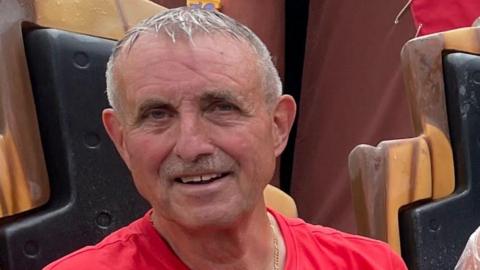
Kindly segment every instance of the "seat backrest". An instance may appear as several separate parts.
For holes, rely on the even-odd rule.
[[[480,105],[476,96],[478,92],[480,70],[476,62],[479,57],[470,53],[480,53],[479,28],[471,27],[426,36],[409,41],[404,47],[402,53],[402,61],[407,91],[409,98],[414,126],[417,138],[381,142],[378,147],[358,146],[350,154],[349,165],[353,183],[354,197],[360,208],[367,209],[368,216],[357,214],[357,222],[362,233],[388,242],[398,249],[398,245],[391,240],[401,238],[401,254],[410,269],[453,269],[470,233],[479,225],[480,213],[475,197],[479,198],[480,194],[476,190],[475,177],[479,159],[477,158],[478,140],[475,134],[478,130],[477,109]],[[384,228],[385,233],[376,235],[372,228]],[[392,201],[400,202],[399,198],[407,199],[391,208]],[[460,51],[468,54],[449,54],[453,51]],[[376,190],[381,190],[374,196],[370,195]],[[391,229],[392,224],[396,226],[394,233]],[[377,205],[388,205],[382,208]],[[406,151],[400,149],[415,149]]]
[[[453,269],[461,254],[470,234],[480,225],[480,147],[479,143],[480,119],[480,56],[466,53],[451,53],[445,52],[443,59],[443,65],[445,77],[446,108],[448,113],[449,131],[455,168],[455,180],[456,188],[454,193],[446,198],[408,207],[400,215],[400,229],[403,240],[402,247],[402,254],[409,265],[410,269]]]
[[[46,205],[25,213],[2,219],[0,227],[0,261],[3,269],[39,269],[49,262],[82,246],[95,243],[111,232],[143,214],[148,209],[148,205],[137,193],[127,170],[116,153],[113,146],[104,130],[101,120],[101,110],[108,106],[105,95],[105,75],[106,63],[114,41],[51,29],[40,29],[25,34],[25,46],[45,160],[47,167],[51,191],[50,199]]]

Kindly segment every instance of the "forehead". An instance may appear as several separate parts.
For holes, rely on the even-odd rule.
[[[167,34],[149,33],[143,33],[129,50],[123,49],[117,57],[116,64],[114,70],[120,91],[119,95],[121,100],[128,99],[143,93],[146,88],[159,93],[158,89],[167,90],[176,90],[171,92],[181,92],[190,88],[196,90],[204,88],[227,90],[249,90],[250,94],[263,94],[261,69],[259,63],[257,54],[251,46],[245,41],[218,34],[209,35],[205,34],[198,34],[191,40],[184,38],[176,39],[175,43]]]

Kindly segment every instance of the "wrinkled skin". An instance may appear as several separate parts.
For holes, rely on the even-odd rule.
[[[260,77],[262,72],[257,63],[256,54],[246,43],[220,35],[195,37],[194,44],[184,40],[177,40],[175,44],[169,39],[160,35],[144,34],[137,41],[129,53],[121,52],[114,72],[118,79],[122,112],[118,112],[108,109],[104,111],[103,118],[106,129],[131,172],[137,189],[150,203],[154,210],[154,219],[164,226],[178,226],[193,229],[230,227],[251,216],[254,211],[265,211],[262,191],[273,175],[276,157],[283,151],[295,113],[295,103],[290,96],[279,97],[275,104],[267,106]],[[214,179],[204,184],[181,183],[199,177]]]

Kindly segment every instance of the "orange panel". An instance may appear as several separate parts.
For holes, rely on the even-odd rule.
[[[409,139],[386,141],[382,142],[376,147],[365,145],[360,145],[353,149],[349,156],[349,165],[352,182],[352,188],[358,233],[390,243],[393,249],[400,253],[400,240],[398,220],[399,209],[403,206],[424,199],[432,198],[431,166],[428,146],[423,137]]]

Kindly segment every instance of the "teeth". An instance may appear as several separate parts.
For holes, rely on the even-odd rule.
[[[208,181],[214,178],[217,178],[221,176],[221,174],[207,174],[209,175],[192,176],[188,177],[184,177],[180,178],[183,183],[200,182],[204,181]]]
[[[211,174],[209,175],[205,175],[201,176],[201,180],[203,181],[207,181],[213,179],[213,178],[217,178],[221,176],[221,174]]]
[[[201,176],[190,176],[192,177],[187,177],[181,178],[181,180],[183,183],[198,182],[202,181]]]

